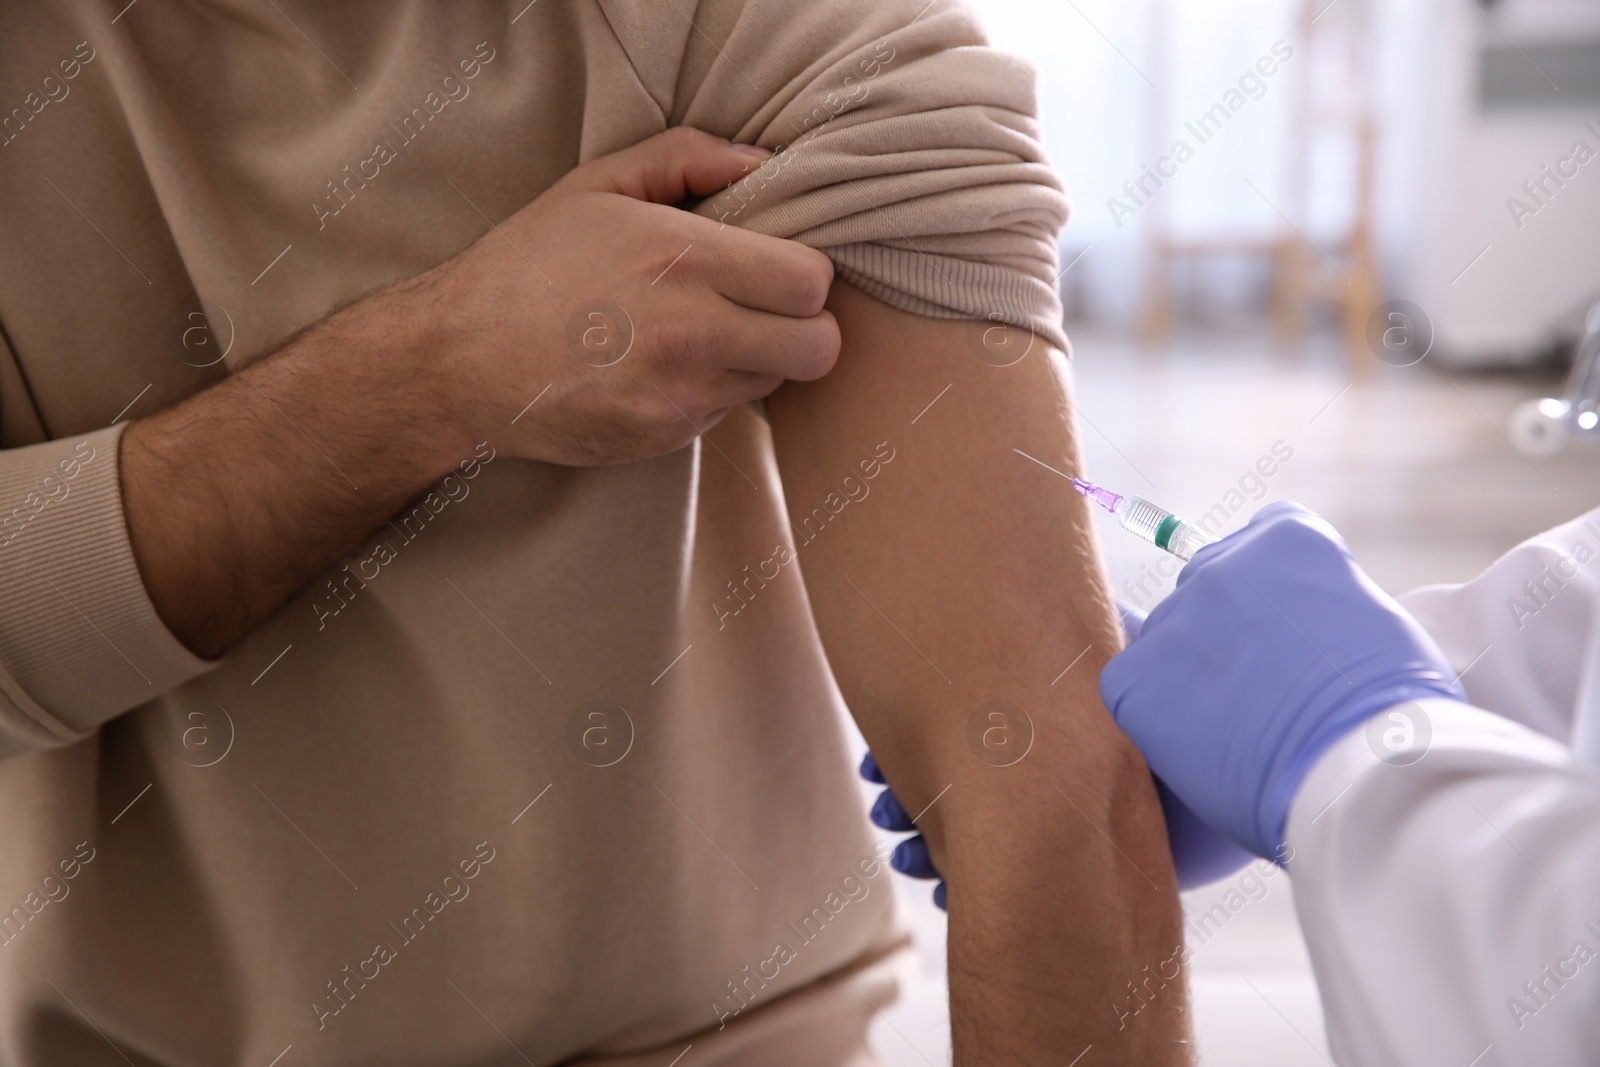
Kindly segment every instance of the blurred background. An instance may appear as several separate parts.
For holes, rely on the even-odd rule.
[[[1593,356],[1600,325],[1584,345],[1586,315],[1600,295],[1600,1],[1569,0],[973,0],[995,43],[1038,65],[1047,143],[1075,201],[1060,260],[1088,476],[1195,518],[1221,510],[1234,530],[1268,500],[1297,499],[1333,520],[1375,578],[1391,592],[1468,578],[1519,541],[1600,504],[1600,415],[1590,399],[1600,383],[1569,382],[1571,365]],[[1192,918],[1225,904],[1227,923],[1190,941],[1200,1062],[1219,1067],[1296,1067],[1329,1063],[1316,991],[1285,876],[1244,880],[1247,871],[1184,897]],[[944,923],[924,886],[897,880],[925,953],[922,982],[877,1021],[874,1044],[891,1067],[950,1062],[943,984]],[[1100,535],[1118,596],[1147,611],[1172,585],[1164,555],[1106,524]]]

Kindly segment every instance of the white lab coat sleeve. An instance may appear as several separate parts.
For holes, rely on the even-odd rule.
[[[1572,741],[1574,714],[1600,605],[1600,511],[1596,510],[1516,546],[1470,582],[1424,587],[1399,597],[1400,603],[1428,630],[1444,651],[1473,704],[1566,743]]]
[[[1380,761],[1370,728],[1354,731],[1319,758],[1291,807],[1287,836],[1296,905],[1324,1002],[1331,1050],[1338,1064],[1382,1067],[1592,1064],[1600,1058],[1600,773],[1559,743],[1495,714],[1453,701],[1431,700],[1404,706],[1415,717],[1419,707],[1432,735],[1422,759],[1405,767]]]

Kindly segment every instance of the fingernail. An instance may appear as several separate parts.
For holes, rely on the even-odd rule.
[[[762,159],[766,159],[771,157],[773,153],[769,150],[757,145],[734,144],[733,148],[742,154]]]

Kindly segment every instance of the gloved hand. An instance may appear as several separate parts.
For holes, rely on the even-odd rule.
[[[925,840],[919,832],[912,837],[900,842],[890,855],[890,865],[896,870],[911,877],[921,879],[939,879],[933,893],[933,901],[941,910],[947,907],[947,886],[933,863]],[[870,820],[880,828],[894,832],[914,832],[917,828],[887,783],[870,750],[865,754],[859,769],[861,776],[868,781],[885,786],[870,810]]]
[[[1101,695],[1117,722],[1143,752],[1152,769],[1200,818],[1258,856],[1281,860],[1289,807],[1306,774],[1327,747],[1380,711],[1406,701],[1432,698],[1465,699],[1442,653],[1428,634],[1363,572],[1331,525],[1295,503],[1276,503],[1261,510],[1244,529],[1200,550],[1180,574],[1176,589],[1148,616],[1141,639],[1108,663],[1100,680]]]
[[[1180,889],[1193,889],[1227,876],[1250,861],[1251,855],[1199,819],[1158,777],[1156,783],[1163,810]],[[933,892],[934,903],[942,909],[947,905],[947,887],[931,859],[924,837],[918,834],[900,843],[889,858],[892,868],[918,879],[940,879]],[[894,832],[913,832],[917,828],[890,788],[870,751],[863,760],[859,772],[866,780],[886,786],[874,804],[869,815],[876,826]],[[1120,601],[1117,605],[1126,639],[1130,644],[1139,639],[1145,616]]]

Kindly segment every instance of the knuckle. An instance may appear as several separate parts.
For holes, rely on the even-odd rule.
[[[709,278],[727,274],[734,274],[744,269],[737,256],[726,247],[717,242],[700,239],[700,235],[690,232],[684,232],[679,250],[692,245],[692,249],[673,270],[675,274],[682,271],[685,278]]]
[[[670,146],[673,151],[680,154],[690,154],[707,150],[725,142],[711,134],[692,126],[673,126],[655,136],[664,144]]]
[[[649,326],[646,333],[648,358],[656,367],[670,375],[680,374],[704,358],[706,353],[716,349],[715,327],[701,320],[685,316],[673,316]]]
[[[834,276],[833,264],[827,255],[814,249],[804,248],[797,276],[802,307],[807,315],[816,315],[824,308]]]
[[[841,349],[841,336],[833,314],[823,311],[807,322],[798,358],[805,375],[798,380],[813,380],[824,376],[831,371],[836,364]]]
[[[692,238],[675,225],[667,223],[655,240],[651,241],[645,254],[641,259],[643,280],[647,286],[659,287],[676,284],[696,268],[705,255],[704,249],[695,247]]]
[[[685,421],[664,393],[650,387],[646,387],[630,397],[625,404],[622,420],[642,442],[657,445],[673,439],[687,428]]]

